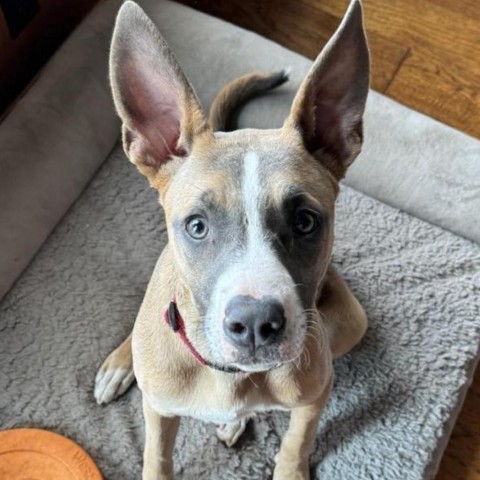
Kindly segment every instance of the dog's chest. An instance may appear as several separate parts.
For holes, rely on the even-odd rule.
[[[152,407],[156,410],[171,415],[192,417],[204,421],[219,424],[231,423],[252,416],[257,413],[273,410],[288,410],[280,404],[263,397],[262,392],[255,392],[242,397],[234,395],[230,395],[225,392],[213,391],[211,392],[201,392],[189,398],[179,399],[175,401],[168,401],[161,396],[149,397]]]

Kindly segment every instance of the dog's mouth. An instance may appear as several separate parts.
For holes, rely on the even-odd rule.
[[[242,371],[250,373],[256,372],[258,373],[263,372],[267,372],[275,369],[294,361],[294,359],[277,359],[269,361],[266,361],[262,359],[247,359],[238,359],[234,362],[228,365]]]
[[[241,363],[239,362],[228,365],[229,368],[233,368],[237,369],[241,372],[250,373],[259,373],[271,371],[284,365],[289,362],[281,362],[267,363],[260,361],[249,361],[251,362]]]
[[[206,365],[217,370],[233,373],[256,373],[267,372],[276,369],[295,360],[298,356],[291,359],[279,358],[273,356],[268,360],[262,357],[238,356],[234,361],[222,359],[217,362],[213,361],[206,361]]]
[[[217,351],[215,356],[218,360],[218,362],[230,368],[235,368],[241,371],[250,372],[265,372],[295,361],[300,355],[303,348],[303,342],[293,342],[289,341],[281,342],[275,345],[259,348],[254,352],[236,348],[231,346],[228,342],[220,341],[220,345],[221,353]]]

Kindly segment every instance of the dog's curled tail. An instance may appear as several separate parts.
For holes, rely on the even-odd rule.
[[[226,131],[229,118],[233,111],[250,98],[255,95],[279,86],[288,81],[288,74],[286,70],[282,70],[275,72],[254,72],[235,79],[226,85],[217,95],[211,107],[210,111],[209,122],[214,131]]]

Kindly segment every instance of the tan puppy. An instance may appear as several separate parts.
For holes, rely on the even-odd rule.
[[[359,0],[354,0],[337,32],[322,51],[299,90],[283,128],[274,130],[246,130],[215,134],[213,130],[223,128],[230,109],[254,91],[272,87],[286,80],[284,74],[246,76],[223,89],[212,109],[211,121],[207,121],[192,89],[156,28],[137,5],[129,1],[120,9],[112,42],[110,73],[116,108],[123,122],[124,152],[157,191],[165,214],[169,240],[156,265],[131,336],[109,356],[97,375],[95,393],[98,403],[105,403],[124,392],[136,376],[142,395],[146,429],[143,479],[173,479],[172,453],[180,416],[190,416],[219,424],[218,436],[231,446],[243,431],[246,419],[257,412],[275,409],[291,411],[290,425],[276,457],[275,480],[309,479],[308,460],[321,414],[332,385],[332,359],[347,352],[361,339],[368,325],[363,309],[330,264],[333,237],[334,207],[340,179],[360,151],[362,142],[362,119],[369,83],[369,58]]]

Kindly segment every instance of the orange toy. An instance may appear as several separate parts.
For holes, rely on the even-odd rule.
[[[65,437],[45,430],[37,429],[22,428],[0,432],[0,479],[17,480],[31,479],[36,480],[102,480],[102,476],[90,456],[78,445]]]

